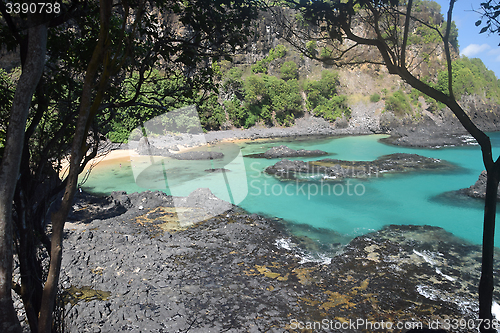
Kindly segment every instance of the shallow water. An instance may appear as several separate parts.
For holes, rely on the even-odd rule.
[[[323,242],[344,243],[355,236],[379,229],[388,224],[410,224],[439,226],[459,237],[477,244],[482,240],[482,202],[474,199],[464,199],[442,194],[472,185],[483,168],[480,151],[478,146],[435,149],[416,149],[391,146],[378,142],[384,135],[371,135],[323,139],[255,141],[221,145],[210,149],[229,152],[223,161],[179,161],[171,159],[156,158],[153,162],[139,158],[113,160],[95,168],[89,179],[82,187],[95,193],[107,194],[116,190],[131,192],[160,189],[174,195],[187,195],[193,190],[200,187],[208,187],[219,197],[237,204],[252,213],[260,213],[281,218],[288,221],[290,230],[299,235],[306,235]],[[241,157],[249,154],[265,152],[269,148],[283,143],[294,149],[320,149],[331,153],[333,158],[345,160],[372,160],[386,154],[405,152],[446,160],[458,166],[454,171],[430,171],[381,176],[368,179],[351,179],[342,181],[297,183],[293,181],[283,182],[263,173],[264,168],[275,163],[278,159],[267,160]],[[500,133],[491,134],[495,155],[500,153]],[[222,167],[230,171],[209,173],[204,170]],[[316,157],[303,160],[318,160],[326,157]]]

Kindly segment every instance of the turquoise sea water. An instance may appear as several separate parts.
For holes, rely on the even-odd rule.
[[[89,179],[82,187],[96,193],[109,193],[115,189],[130,192],[161,189],[174,195],[187,195],[197,187],[209,187],[217,196],[234,202],[251,213],[259,213],[281,218],[289,222],[289,228],[298,234],[312,235],[316,238],[338,236],[332,242],[344,242],[356,236],[379,229],[388,224],[407,224],[439,226],[460,237],[477,244],[481,243],[483,206],[480,200],[458,198],[444,193],[467,187],[474,183],[483,168],[479,146],[433,149],[417,149],[397,147],[378,142],[384,135],[371,135],[323,139],[255,141],[224,145],[210,148],[228,153],[224,161],[181,161],[166,159],[156,159],[153,165],[143,165],[137,161],[123,162],[95,168]],[[446,160],[456,165],[456,169],[452,171],[430,171],[373,177],[367,180],[357,179],[328,182],[282,182],[263,173],[264,168],[275,163],[280,159],[262,159],[242,158],[238,153],[241,148],[241,155],[264,152],[269,148],[283,143],[293,149],[320,149],[331,153],[333,158],[345,160],[372,160],[382,155],[401,152],[410,153]],[[500,152],[500,132],[491,134],[496,157]],[[223,167],[229,171],[225,173],[206,173],[205,169]],[[315,160],[324,157],[304,159]],[[497,227],[497,239],[500,234]]]

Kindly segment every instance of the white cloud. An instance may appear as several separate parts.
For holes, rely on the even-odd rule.
[[[494,48],[496,49],[491,49],[487,54],[492,57],[493,57],[495,62],[500,62],[500,48]]]
[[[500,55],[500,48],[495,48],[497,49],[493,49],[488,52],[488,55],[494,55],[492,56],[499,55]]]
[[[472,57],[478,54],[491,49],[491,47],[487,44],[477,45],[479,44],[470,44],[461,51],[460,53],[468,57]]]

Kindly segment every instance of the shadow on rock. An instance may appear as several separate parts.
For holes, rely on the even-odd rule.
[[[68,216],[68,222],[78,221],[80,223],[89,223],[93,220],[98,219],[106,219],[118,216],[126,212],[127,210],[120,202],[116,202],[112,197],[97,197],[83,191],[77,193],[71,210]]]

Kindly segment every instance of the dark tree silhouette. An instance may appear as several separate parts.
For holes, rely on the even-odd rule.
[[[0,48],[19,52],[22,66],[22,73],[13,93],[9,87],[1,86],[0,97],[5,103],[9,113],[0,119],[0,247],[0,332],[20,332],[21,328],[13,307],[12,289],[22,297],[31,332],[51,332],[53,323],[53,313],[61,265],[63,228],[77,188],[78,175],[92,158],[96,156],[103,127],[98,120],[109,121],[115,109],[138,105],[138,96],[145,95],[144,86],[153,70],[161,70],[166,80],[171,75],[184,74],[193,90],[201,88],[213,89],[211,63],[229,55],[246,45],[251,20],[256,14],[255,2],[250,0],[225,0],[219,1],[187,0],[101,1],[81,0],[58,2],[58,9],[33,15],[10,9],[12,1],[0,0]],[[160,92],[147,91],[152,103],[140,102],[143,106],[164,109]],[[132,98],[122,91],[124,80],[135,75],[137,78]],[[61,159],[70,155],[69,174],[63,180],[58,179]],[[21,280],[12,281],[12,267],[14,252],[19,260]],[[47,279],[44,275],[39,253],[45,253],[50,259]],[[28,1],[28,9],[39,3],[35,1]],[[57,198],[60,205],[53,205]]]
[[[500,34],[500,22],[499,18],[500,14],[500,3],[496,0],[491,0],[480,3],[480,7],[475,11],[481,15],[481,19],[475,22],[476,26],[482,26],[480,33],[488,32],[492,34]]]

